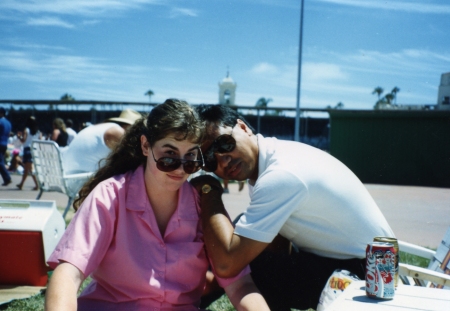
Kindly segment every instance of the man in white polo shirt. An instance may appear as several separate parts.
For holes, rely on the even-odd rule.
[[[365,267],[364,262],[366,245],[376,236],[395,236],[376,204],[360,180],[342,163],[327,153],[302,143],[263,137],[259,134],[255,135],[252,127],[231,108],[220,105],[201,105],[196,108],[201,118],[206,121],[207,139],[202,147],[206,170],[213,172],[220,177],[235,180],[248,180],[251,202],[233,229],[221,200],[222,187],[216,179],[202,175],[192,181],[200,193],[206,245],[219,275],[225,277],[230,277],[236,274],[246,265],[250,263],[254,280],[272,310],[283,310],[316,308],[322,290],[333,271],[337,269],[345,269],[364,279]],[[289,251],[287,247],[275,252],[266,250],[269,245],[274,249],[274,241],[291,241],[295,250]]]
[[[120,140],[124,134],[126,129],[133,124],[137,120],[143,116],[138,112],[130,109],[126,109],[121,112],[120,117],[111,118],[102,123],[91,125],[81,130],[66,149],[62,150],[62,156],[63,166],[66,173],[71,173],[94,172],[102,165],[101,161],[107,157],[110,152]]]

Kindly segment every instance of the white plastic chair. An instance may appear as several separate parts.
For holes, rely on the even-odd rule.
[[[63,169],[61,154],[57,144],[52,141],[48,141],[34,140],[31,145],[31,150],[37,179],[40,187],[40,191],[36,198],[36,201],[40,199],[44,191],[49,192],[59,192],[67,195],[69,199],[63,214],[63,218],[65,218],[67,213],[76,197],[78,192],[86,181],[92,176],[93,172],[84,173],[68,174]]]
[[[450,226],[436,252],[432,250],[409,243],[403,241],[399,241],[399,247],[400,251],[431,260],[430,261],[428,268],[424,268],[402,263],[399,264],[399,274],[400,278],[404,284],[410,285],[412,279],[416,286],[426,286],[430,287],[450,289]]]

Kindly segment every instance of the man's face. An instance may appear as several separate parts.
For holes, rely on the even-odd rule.
[[[215,124],[209,124],[207,127],[207,138],[202,145],[202,150],[206,155],[208,150],[216,139],[221,135],[231,135],[232,139],[226,136],[227,140],[236,141],[236,146],[232,151],[220,153],[218,150],[213,156],[217,162],[217,168],[214,172],[216,175],[222,178],[232,180],[244,180],[249,179],[256,180],[258,173],[258,153],[257,138],[247,126],[240,119],[238,122],[233,128],[229,127],[219,126]]]

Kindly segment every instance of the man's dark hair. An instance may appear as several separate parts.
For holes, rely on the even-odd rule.
[[[195,109],[201,120],[210,123],[214,123],[218,125],[225,126],[234,127],[237,123],[237,119],[242,120],[249,128],[254,133],[256,133],[254,129],[245,119],[242,115],[232,108],[224,105],[218,104],[214,105],[210,104],[202,104],[195,107]]]
[[[6,115],[6,110],[2,107],[0,107],[0,114],[2,115]]]
[[[72,128],[73,126],[73,121],[71,119],[67,119],[65,123],[66,125],[66,127],[68,127]]]

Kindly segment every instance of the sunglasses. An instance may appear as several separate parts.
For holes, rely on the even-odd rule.
[[[210,172],[214,172],[217,168],[218,164],[216,159],[215,154],[219,153],[227,153],[231,152],[235,149],[236,145],[236,140],[232,137],[232,133],[230,134],[224,134],[219,136],[215,139],[211,145],[203,154],[204,159],[204,163],[203,170]]]
[[[152,155],[158,169],[163,172],[171,172],[177,169],[182,165],[184,172],[188,174],[192,174],[198,171],[203,165],[203,157],[200,148],[198,148],[202,157],[202,160],[193,160],[179,159],[168,157],[162,157],[157,160],[154,155],[152,148],[151,149]]]

